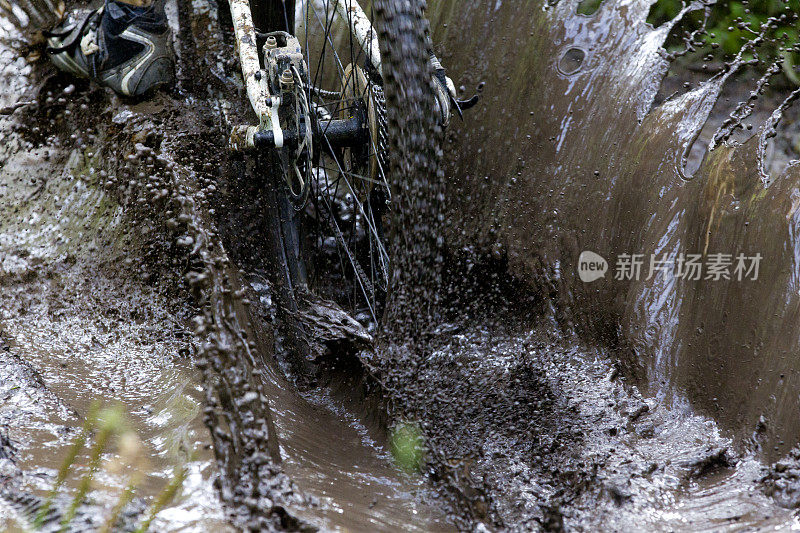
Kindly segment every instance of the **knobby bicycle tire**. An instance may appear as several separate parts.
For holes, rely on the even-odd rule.
[[[417,245],[405,226],[403,212],[418,209],[430,191],[426,179],[435,174],[439,128],[433,109],[432,74],[429,64],[430,43],[424,0],[373,0],[372,5],[373,24],[379,37],[382,60],[382,83],[378,108],[379,138],[375,140],[382,176],[391,189],[393,209],[400,210],[399,223],[390,228],[391,256],[399,255]],[[292,217],[285,205],[292,205],[281,174],[270,180],[274,187],[268,193],[273,210],[268,236],[273,242],[272,250],[280,303],[290,315],[297,312],[297,291],[306,289],[305,267],[299,234],[299,217]],[[295,12],[301,13],[300,22],[310,32],[308,0],[252,0],[251,5],[256,28],[262,32],[290,29],[295,32]],[[305,334],[301,325],[296,324],[290,328],[290,350],[298,352],[292,365],[298,374],[311,372],[303,352],[308,350],[308,342],[301,339]],[[371,283],[374,273],[366,274],[364,264],[347,256],[341,263],[350,262],[355,277],[366,299],[378,291]],[[310,70],[323,63],[324,57],[317,58],[304,45],[304,52]],[[342,254],[351,254],[338,227],[332,227]],[[378,222],[373,222],[378,239],[384,240],[384,231]],[[395,274],[392,281],[387,279],[387,290],[400,279]],[[332,0],[316,0],[316,4],[329,5]],[[279,175],[280,166],[273,164],[270,168]],[[372,310],[374,318],[380,319],[380,311]],[[368,206],[367,210],[372,214],[377,208]],[[412,213],[408,221],[421,215]],[[357,63],[354,54],[351,63]],[[326,25],[328,15],[323,15]],[[332,46],[333,41],[325,35]],[[332,214],[329,220],[335,222]]]

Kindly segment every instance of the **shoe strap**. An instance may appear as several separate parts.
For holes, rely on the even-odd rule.
[[[58,37],[67,36],[59,46],[55,47],[51,46],[47,48],[47,52],[53,54],[67,51],[80,44],[85,29],[95,15],[99,14],[102,9],[86,12],[77,20],[75,24],[62,32],[43,32],[46,37]]]

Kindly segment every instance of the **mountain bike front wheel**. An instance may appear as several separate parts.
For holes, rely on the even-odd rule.
[[[296,211],[289,221],[285,208],[282,212],[283,234],[287,241],[285,275],[293,287],[306,287],[304,256],[296,247],[303,243],[317,247],[315,268],[311,268],[312,285],[345,306],[363,322],[379,323],[391,281],[391,259],[386,235],[397,235],[403,228],[386,228],[393,197],[402,193],[402,187],[415,162],[430,156],[437,123],[432,108],[430,50],[423,0],[374,0],[367,13],[353,0],[255,0],[252,9],[259,40],[259,49],[285,45],[296,34],[306,68],[284,73],[286,84],[294,87],[295,105],[282,113],[281,123],[286,141],[294,139],[290,155],[281,159],[281,187]],[[341,143],[331,124],[357,123],[363,135]],[[306,217],[308,233],[301,239],[296,230],[302,217]],[[377,34],[381,53],[369,47],[369,40]]]

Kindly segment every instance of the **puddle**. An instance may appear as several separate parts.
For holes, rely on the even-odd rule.
[[[558,67],[560,72],[566,75],[570,75],[579,71],[586,56],[586,53],[582,50],[578,48],[570,48],[565,52],[560,61]]]
[[[185,531],[230,530],[212,482],[217,470],[201,414],[202,398],[199,375],[188,357],[188,332],[172,315],[169,303],[134,277],[125,283],[118,280],[126,254],[137,246],[123,236],[122,214],[114,202],[82,181],[84,154],[53,149],[16,150],[10,142],[5,149],[0,192],[0,210],[5,221],[0,228],[0,275],[4,296],[0,309],[0,329],[7,357],[16,361],[0,379],[4,429],[17,451],[14,464],[26,475],[18,489],[43,497],[51,488],[55,475],[93,402],[121,406],[144,445],[140,467],[144,476],[136,496],[150,502],[170,479],[174,467],[184,465],[189,473],[180,496],[159,515],[153,527]],[[110,510],[126,484],[129,472],[113,475],[105,471],[89,497]],[[82,455],[67,483],[74,489],[88,459]],[[106,254],[105,262],[92,260],[101,247]],[[113,449],[103,460],[114,461]],[[6,521],[13,513],[5,512]]]

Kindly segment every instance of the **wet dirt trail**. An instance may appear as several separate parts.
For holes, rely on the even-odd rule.
[[[686,349],[676,331],[691,328],[692,310],[671,308],[663,285],[604,286],[595,292],[575,282],[572,253],[588,241],[604,254],[635,242],[631,226],[648,228],[647,245],[677,235],[680,200],[662,203],[671,209],[640,214],[652,189],[619,185],[637,174],[674,176],[682,147],[703,124],[716,84],[649,110],[665,65],[655,60],[661,33],[637,25],[645,4],[607,7],[594,18],[574,18],[575,1],[547,7],[524,2],[469,6],[463,14],[446,2],[430,2],[434,35],[453,71],[466,73],[456,84],[490,80],[482,106],[498,105],[502,112],[455,127],[445,144],[465,147],[445,153],[447,205],[418,217],[446,214],[444,277],[409,270],[410,299],[435,295],[425,306],[426,329],[413,343],[385,342],[356,354],[338,354],[319,390],[300,394],[284,377],[275,354],[274,303],[264,272],[259,180],[249,162],[222,150],[228,130],[245,112],[232,47],[210,3],[169,2],[168,10],[181,60],[203,65],[203,75],[183,68],[178,89],[141,103],[127,102],[86,83],[69,81],[32,56],[13,16],[0,17],[0,108],[28,98],[35,103],[0,119],[0,289],[0,527],[19,528],[47,490],[93,399],[121,402],[144,445],[140,467],[146,478],[128,514],[134,522],[179,464],[190,472],[179,497],[160,513],[153,529],[195,531],[321,529],[367,531],[529,530],[694,531],[800,528],[794,506],[798,460],[767,468],[761,446],[746,441],[763,409],[755,402],[743,423],[734,415],[695,408],[715,403],[672,349]],[[388,451],[388,428],[399,420],[415,420],[427,443],[423,475],[404,473]],[[601,69],[592,57],[574,73],[564,71],[561,54],[575,46],[591,52],[590,41],[615,44],[630,76],[648,82],[646,92],[616,82],[614,60]],[[106,468],[78,518],[87,531],[99,527],[122,487],[124,477]],[[606,123],[613,131],[586,150],[592,116],[607,116],[589,102],[603,92],[628,114]],[[474,38],[501,24],[518,26],[520,58],[509,58],[499,42],[476,52]],[[788,430],[767,422],[753,437],[758,444],[765,430],[776,443]],[[524,81],[540,91],[533,102],[514,98]],[[667,163],[632,157],[655,145]],[[596,198],[606,211],[584,217],[586,197]],[[766,413],[788,419],[790,398]],[[660,321],[683,311],[686,322]]]
[[[3,436],[10,439],[11,461],[3,465],[14,474],[6,479],[2,520],[4,529],[37,508],[29,500],[18,501],[23,493],[41,497],[47,492],[93,401],[122,405],[144,446],[138,466],[145,473],[136,505],[159,494],[176,465],[185,465],[188,474],[182,495],[155,521],[154,527],[187,531],[228,530],[227,520],[211,480],[216,469],[201,414],[202,397],[197,370],[187,358],[189,332],[175,313],[176,303],[158,293],[132,265],[131,256],[141,249],[141,235],[130,233],[120,206],[92,184],[92,153],[55,143],[33,148],[14,132],[4,116],[3,160],[0,209],[3,221],[0,239],[3,297],[0,307],[4,373],[0,381]],[[5,102],[26,90],[28,68],[18,62],[15,51],[5,47],[0,51],[5,65],[1,81]],[[100,509],[112,505],[125,486],[127,475],[104,468],[91,501]],[[74,488],[86,468],[88,457],[81,455],[67,484]],[[98,528],[106,513],[89,513],[84,520]],[[115,456],[112,452],[105,458],[110,466]]]
[[[379,419],[381,413],[370,413],[355,403],[357,397],[348,388],[348,383],[333,383],[318,390],[300,395],[275,366],[269,365],[265,374],[266,391],[269,395],[283,458],[283,470],[297,485],[300,490],[313,497],[311,507],[296,506],[291,509],[297,516],[322,527],[361,531],[375,530],[436,531],[452,531],[453,527],[438,508],[435,493],[428,488],[420,476],[406,473],[395,463],[389,449],[385,425]],[[264,289],[257,281],[252,284],[257,289]]]
[[[53,479],[92,402],[121,403],[145,446],[139,467],[147,476],[138,490],[132,517],[156,496],[179,463],[189,472],[179,499],[162,511],[153,526],[156,530],[225,531],[231,527],[212,481],[220,475],[203,416],[202,378],[193,361],[197,348],[192,339],[191,303],[174,291],[174,273],[142,258],[153,254],[150,232],[159,230],[103,182],[116,163],[106,164],[103,154],[130,147],[129,142],[109,141],[109,124],[93,125],[88,113],[111,114],[111,128],[124,127],[122,138],[134,137],[139,124],[152,129],[154,117],[168,117],[184,104],[167,100],[130,105],[87,94],[85,84],[74,85],[66,80],[55,80],[57,121],[73,116],[87,137],[79,140],[60,129],[44,133],[15,117],[0,117],[5,132],[1,191],[4,222],[0,236],[4,293],[2,332],[4,360],[2,386],[3,438],[9,439],[3,480],[8,487],[0,506],[4,529],[23,523],[52,485]],[[285,473],[292,480],[275,482],[302,497],[282,501],[299,520],[322,529],[448,531],[453,529],[435,503],[435,495],[418,475],[408,474],[393,462],[387,447],[385,426],[371,424],[332,387],[301,397],[277,370],[270,345],[263,347],[269,359],[260,378],[271,405]],[[91,530],[99,526],[123,488],[124,478],[105,473],[79,523]],[[26,94],[35,83],[31,70],[12,48],[2,48],[5,95]],[[253,283],[264,292],[261,322],[270,311],[269,287]],[[85,470],[79,459],[72,486]],[[78,102],[66,101],[73,92],[84,95]],[[167,156],[185,162],[185,151]],[[188,117],[176,121],[171,128],[183,128]]]

